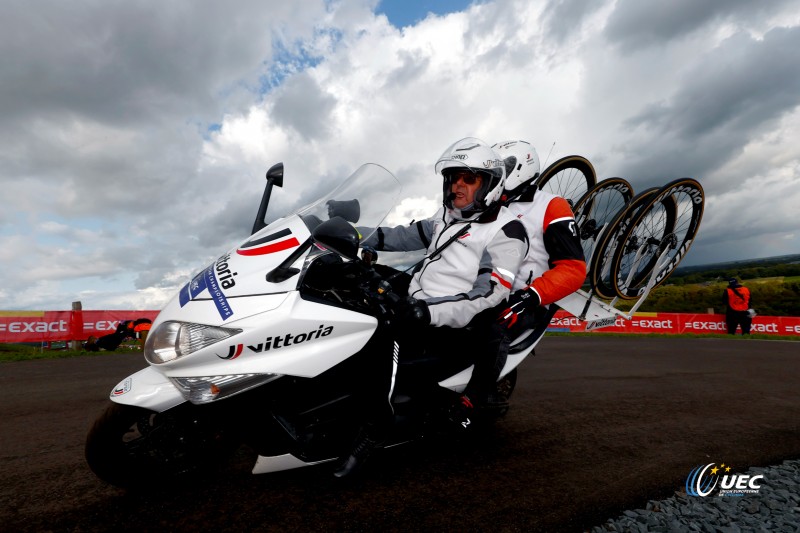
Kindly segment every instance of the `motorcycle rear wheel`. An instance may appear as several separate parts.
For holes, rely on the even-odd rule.
[[[238,446],[238,442],[225,430],[206,418],[197,416],[191,405],[187,404],[159,413],[138,407],[112,403],[95,422],[87,437],[85,449],[85,457],[90,468],[103,481],[122,488],[135,488],[177,479],[195,472],[218,466]]]

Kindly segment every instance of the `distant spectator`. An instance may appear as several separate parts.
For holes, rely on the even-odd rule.
[[[98,351],[103,350],[112,351],[116,350],[125,339],[135,337],[134,325],[134,321],[121,321],[114,333],[108,334],[97,338],[93,336],[84,344],[84,349],[88,351]]]
[[[723,294],[723,302],[726,307],[726,321],[728,333],[735,336],[738,327],[741,326],[742,331],[742,335],[749,335],[752,321],[751,306],[751,297],[749,289],[741,285],[736,278],[731,278],[728,285]]]
[[[141,341],[143,346],[145,342],[150,329],[152,325],[152,320],[145,318],[141,318],[134,321],[134,331],[136,335]]]

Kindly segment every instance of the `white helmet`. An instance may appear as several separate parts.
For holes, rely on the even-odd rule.
[[[436,173],[442,175],[443,181],[444,204],[449,209],[453,209],[451,190],[450,175],[456,170],[466,169],[477,174],[482,177],[481,184],[475,195],[474,205],[460,214],[467,217],[486,210],[500,200],[505,184],[505,165],[501,157],[486,143],[476,138],[468,137],[458,141],[446,149],[439,158],[435,166]]]
[[[524,187],[531,184],[540,175],[540,162],[536,150],[530,143],[520,140],[499,142],[492,147],[505,161],[507,178],[506,179],[505,188],[508,193],[513,194],[521,192]]]

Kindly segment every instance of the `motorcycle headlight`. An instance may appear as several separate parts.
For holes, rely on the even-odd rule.
[[[242,332],[239,328],[225,328],[200,324],[189,323],[174,321],[166,321],[160,325],[148,335],[145,345],[145,359],[152,364],[162,364],[192,353]]]

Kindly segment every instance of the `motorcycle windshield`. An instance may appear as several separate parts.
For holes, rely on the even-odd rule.
[[[268,310],[280,301],[266,302],[270,295],[285,293],[295,289],[299,278],[297,269],[291,267],[298,264],[309,252],[308,242],[315,227],[336,215],[359,227],[364,237],[372,234],[399,201],[402,188],[399,181],[386,169],[376,164],[364,164],[338,187],[315,202],[271,223],[239,245],[221,256],[187,283],[168,307],[164,316],[189,316],[182,310],[191,303],[192,321],[206,324],[225,323]]]
[[[402,187],[398,179],[382,166],[375,164],[364,164],[335,189],[315,202],[295,212],[311,231],[322,222],[337,215],[360,228],[371,228],[361,237],[365,239],[370,236],[385,219],[393,208],[399,203]]]

